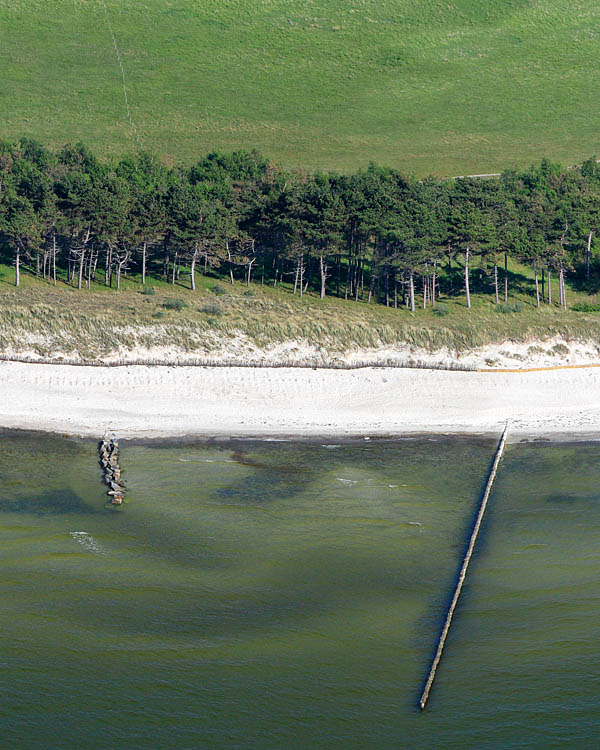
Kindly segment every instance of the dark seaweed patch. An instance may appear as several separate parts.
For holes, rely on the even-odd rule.
[[[33,514],[42,516],[47,515],[57,515],[77,513],[82,514],[95,512],[71,489],[49,491],[41,495],[36,495],[15,499],[0,499],[0,512]]]
[[[547,496],[544,500],[548,503],[559,504],[571,504],[578,501],[582,499],[581,497],[573,494],[566,493],[562,493],[558,492]]]

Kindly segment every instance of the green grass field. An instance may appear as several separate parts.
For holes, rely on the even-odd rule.
[[[600,37],[600,5],[592,0],[311,0],[105,0],[123,61],[132,113],[144,145],[170,160],[192,160],[205,151],[256,147],[279,163],[306,168],[352,170],[373,160],[418,175],[433,173],[443,176],[497,171],[547,156],[568,165],[600,151],[600,98],[596,95]],[[11,138],[27,135],[55,145],[80,139],[106,153],[117,154],[135,147],[125,111],[121,78],[101,0],[0,0],[0,136]]]

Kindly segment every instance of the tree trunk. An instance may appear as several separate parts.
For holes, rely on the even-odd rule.
[[[467,248],[465,252],[465,290],[466,294],[467,306],[470,310],[471,306],[470,294],[469,277],[469,248]]]
[[[171,281],[172,285],[176,284],[175,283],[176,277],[176,273],[178,258],[178,251],[176,250],[174,255],[172,268]]]
[[[560,277],[559,281],[560,291],[560,303],[563,308],[565,305],[565,272],[561,267],[560,272]]]
[[[166,282],[168,280],[169,272],[170,261],[169,244],[169,240],[168,235],[165,235],[163,242],[163,277]]]
[[[309,254],[306,266],[303,263],[303,269],[302,278],[304,279],[303,284],[303,288],[305,294],[309,287],[312,276],[313,264],[312,259]],[[306,269],[306,274],[303,273]]]
[[[322,254],[320,257],[320,267],[321,285],[320,298],[324,299],[326,295],[326,289],[327,269],[327,265]]]
[[[541,273],[541,281],[542,291],[541,296],[542,302],[545,302],[546,298],[545,289],[545,270],[544,266],[542,266]]]
[[[294,295],[296,294],[298,285],[300,269],[300,260],[298,259],[296,264],[296,268],[294,285],[294,289],[293,291]]]
[[[504,257],[504,302],[507,303],[508,301],[508,280],[507,257],[507,253],[505,250]]]
[[[536,307],[539,308],[540,306],[540,297],[538,277],[537,266],[537,262],[538,261],[534,260],[533,268],[534,272],[535,283],[536,297]]]
[[[373,295],[375,284],[376,277],[375,274],[375,269],[371,267],[371,273],[369,286],[368,299],[368,304],[370,303]]]
[[[415,313],[415,304],[414,281],[414,274],[411,269],[409,280],[410,307],[413,314]]]
[[[229,268],[230,281],[233,286],[234,284],[233,265],[231,257],[231,253],[229,247],[229,243],[227,240],[226,245],[228,258]]]
[[[384,282],[385,300],[386,307],[389,307],[389,273],[387,269],[386,269],[384,278]]]
[[[85,245],[81,250],[78,274],[78,288],[80,291],[82,287],[83,273],[86,250]]]
[[[427,276],[423,275],[423,309],[426,309],[427,305],[427,288],[426,277]]]
[[[195,270],[197,255],[197,250],[195,250],[192,257],[191,262],[190,271],[191,291],[195,291],[196,287],[195,282]]]
[[[562,274],[562,270],[560,267],[558,272],[559,302],[559,306],[562,307],[563,305]]]
[[[495,303],[498,304],[499,302],[498,279],[498,269],[496,261],[494,263],[494,276],[495,298]]]
[[[432,277],[431,300],[432,306],[435,306],[436,298],[436,284],[437,272],[436,274],[437,268],[437,259],[434,263],[434,268]]]
[[[56,257],[57,251],[56,240],[56,236],[57,235],[53,234],[53,282],[55,287],[57,285],[56,266]]]
[[[144,241],[142,251],[142,284],[145,285],[146,281],[146,271],[147,249],[147,242]]]
[[[551,270],[549,265],[547,270],[548,272],[548,304],[552,306],[552,300],[551,279]]]
[[[348,261],[346,277],[345,286],[345,298],[347,301],[348,297],[349,287],[351,268],[350,258],[350,254],[349,253]]]
[[[561,266],[559,273],[560,305],[566,310],[567,306],[566,299],[566,291],[564,278],[565,274],[564,273],[564,268]]]
[[[590,274],[591,249],[591,244],[593,232],[591,229],[588,234],[587,246],[586,259],[586,278],[589,282]]]
[[[15,286],[19,288],[20,282],[20,247],[17,243],[15,262]]]
[[[106,271],[108,284],[112,289],[112,279],[113,275],[112,266],[112,260],[113,254],[112,245],[109,244],[107,252],[107,264]]]

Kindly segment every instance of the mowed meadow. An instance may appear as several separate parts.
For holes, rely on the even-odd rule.
[[[125,0],[106,0],[106,8],[120,52],[132,117],[143,145],[171,162],[191,160],[212,149],[256,148],[286,166],[351,171],[373,160],[418,176],[433,173],[443,176],[496,171],[525,165],[544,156],[571,165],[599,150],[600,99],[595,96],[600,38],[600,6],[591,0],[567,3],[557,0],[319,0],[315,2],[292,0],[148,0],[132,3]],[[125,153],[137,145],[126,113],[121,75],[103,3],[97,0],[0,0],[1,136],[13,139],[28,135],[54,145],[81,140],[110,156]]]

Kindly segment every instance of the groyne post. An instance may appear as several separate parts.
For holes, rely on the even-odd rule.
[[[479,508],[473,529],[460,571],[451,603],[449,607],[439,640],[437,648],[420,701],[420,709],[424,710],[427,703],[451,624],[467,573],[468,568],[478,536],[500,460],[503,453],[509,425],[507,423],[499,441],[493,463]]]

